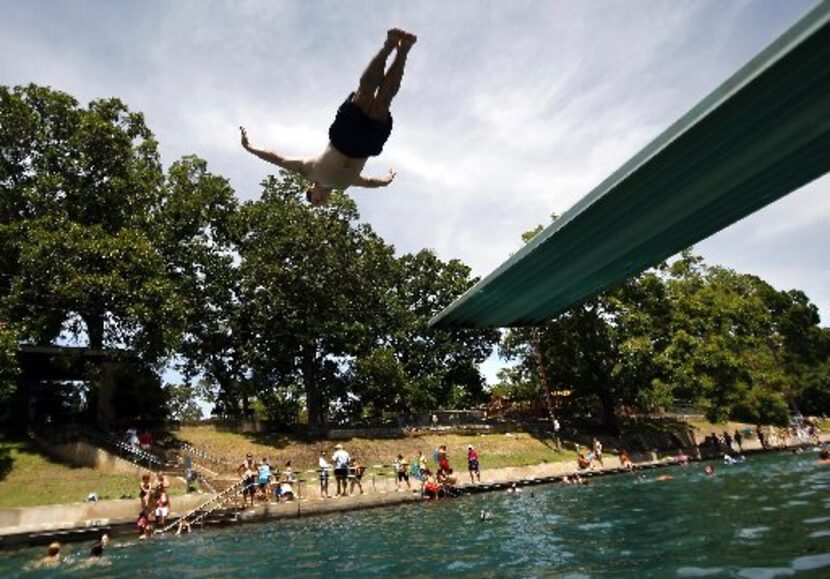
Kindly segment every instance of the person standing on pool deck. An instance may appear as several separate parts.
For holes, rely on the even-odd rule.
[[[594,459],[599,463],[600,467],[604,467],[602,456],[602,452],[603,448],[601,442],[597,438],[593,438],[593,443]]]
[[[252,508],[254,505],[254,500],[257,484],[256,478],[258,469],[252,454],[248,453],[244,462],[239,465],[236,472],[243,482],[242,491],[242,507],[244,510],[246,503],[246,496],[250,496],[250,501]]]
[[[345,189],[351,186],[370,188],[385,187],[393,181],[396,174],[393,169],[384,177],[368,177],[361,174],[369,157],[380,155],[392,131],[393,123],[390,107],[393,99],[399,91],[408,54],[417,39],[415,35],[393,27],[388,31],[386,41],[361,76],[357,90],[349,95],[338,110],[334,121],[329,129],[329,144],[318,157],[307,159],[291,159],[274,152],[256,148],[250,145],[245,128],[240,127],[242,145],[247,151],[264,160],[292,172],[298,173],[311,183],[305,195],[313,206],[326,205],[333,189]],[[395,56],[389,69],[385,70],[386,62],[394,51]]]
[[[472,445],[468,445],[467,460],[468,458],[468,468],[472,485],[477,482],[480,482],[480,475],[479,456],[477,451]]]
[[[400,483],[405,481],[407,488],[411,488],[411,484],[409,478],[409,462],[404,458],[403,454],[398,454],[394,464],[396,475],[396,490],[401,491]]]
[[[319,459],[319,472],[320,492],[321,498],[330,498],[329,491],[329,472],[332,468],[325,457],[324,451],[321,449]]]
[[[437,450],[437,459],[439,470],[442,470],[446,472],[450,470],[450,466],[448,458],[448,453],[446,445],[440,445]]]
[[[346,496],[348,493],[347,485],[348,481],[348,469],[350,456],[348,452],[344,450],[342,444],[335,445],[335,451],[332,456],[332,461],[334,465],[334,473],[337,487],[336,496]]]

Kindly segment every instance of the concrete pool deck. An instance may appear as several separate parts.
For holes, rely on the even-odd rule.
[[[137,499],[126,499],[34,507],[0,509],[0,549],[45,544],[55,540],[66,542],[92,540],[105,531],[114,536],[136,536]],[[413,480],[412,489],[397,491],[391,479],[364,481],[367,493],[360,495],[321,499],[316,479],[310,479],[299,486],[299,500],[279,503],[261,504],[231,514],[227,513],[221,520],[205,526],[263,521],[282,518],[296,518],[344,511],[383,507],[427,500],[420,496],[420,485]],[[620,465],[618,457],[609,455],[604,458],[605,468],[577,471],[572,461],[482,470],[480,483],[471,485],[466,470],[458,469],[459,495],[503,490],[513,483],[523,486],[558,482],[564,476],[578,472],[584,477],[604,476],[628,472]],[[214,496],[210,494],[193,494],[173,498],[174,510],[168,520],[173,521],[188,511],[197,507]],[[673,466],[679,464],[666,459],[673,453],[662,453],[662,459],[651,453],[644,458],[637,455],[634,469],[638,471]],[[750,455],[764,452],[756,439],[744,445],[744,454]],[[770,449],[766,452],[785,451],[800,447],[813,447],[811,443]],[[830,441],[830,433],[820,436],[821,443]],[[235,499],[229,506],[239,506]],[[692,456],[691,461],[702,460]],[[306,497],[310,488],[312,497]],[[333,480],[329,490],[334,489]]]

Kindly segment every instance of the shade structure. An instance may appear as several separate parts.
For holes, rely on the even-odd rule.
[[[830,0],[825,0],[537,236],[532,241],[431,320],[430,326],[438,328],[472,328],[539,325],[590,297],[612,287],[722,229],[830,171]]]

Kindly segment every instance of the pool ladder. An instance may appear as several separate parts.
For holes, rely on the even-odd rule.
[[[163,533],[171,530],[175,528],[185,521],[192,525],[199,522],[220,508],[234,497],[237,491],[241,489],[245,483],[245,480],[240,480],[217,495],[186,513],[157,532]]]

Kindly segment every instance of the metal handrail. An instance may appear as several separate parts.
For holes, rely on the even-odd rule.
[[[162,528],[159,532],[163,533],[170,530],[191,517],[190,524],[194,524],[215,511],[234,497],[234,493],[240,489],[245,484],[245,480],[240,480],[217,495],[186,513],[173,522]],[[209,509],[205,510],[205,508],[212,503],[217,503]]]

